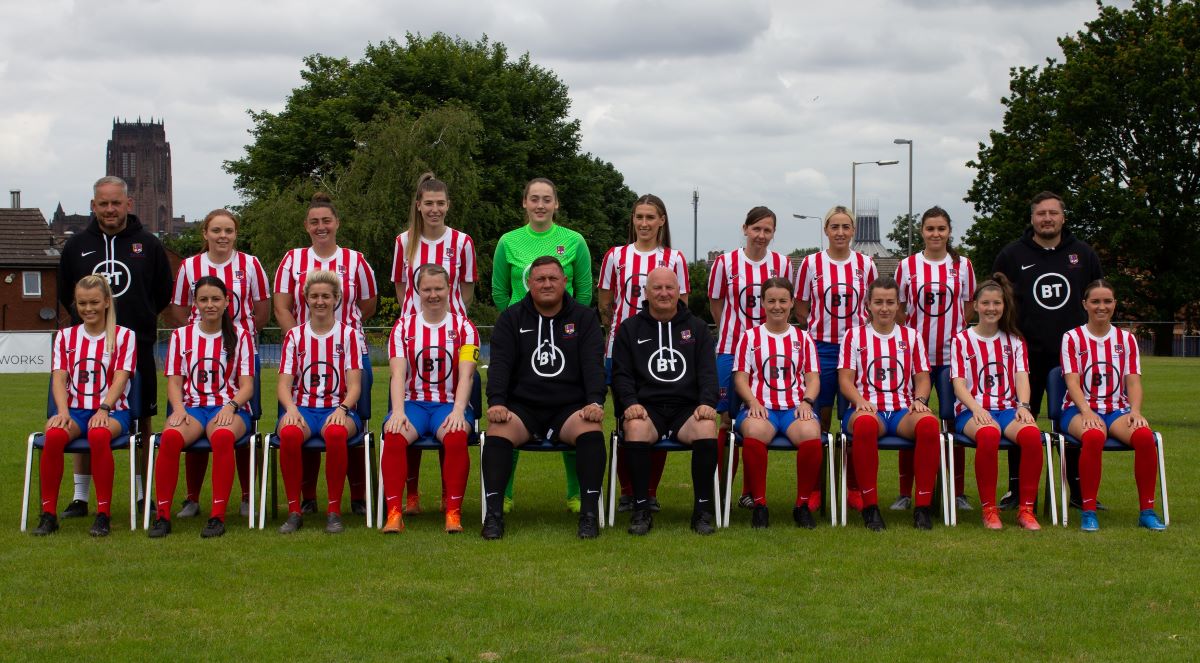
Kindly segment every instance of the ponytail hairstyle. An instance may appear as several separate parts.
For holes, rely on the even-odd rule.
[[[867,310],[869,319],[873,319],[868,304],[872,297],[875,289],[890,289],[896,291],[898,300],[900,287],[892,276],[879,276],[868,285],[866,293],[866,300],[861,305]]]
[[[229,210],[224,208],[221,208],[210,211],[204,218],[200,228],[202,238],[207,230],[211,221],[220,217],[226,217],[232,220],[236,233],[239,227],[239,221],[237,216]],[[207,251],[209,247],[207,239],[203,239],[202,250]]]
[[[665,204],[661,198],[653,194],[645,194],[635,201],[628,231],[627,242],[629,244],[636,242],[636,234],[633,222],[633,216],[636,212],[637,207],[643,205],[650,205],[656,208],[657,212],[663,218],[663,223],[658,232],[659,245],[667,249],[671,249],[671,244],[668,215],[665,208]]]
[[[97,274],[92,274],[82,277],[76,284],[76,289],[99,289],[108,305],[106,310],[104,327],[105,333],[105,351],[111,354],[114,350],[116,334],[115,330],[116,322],[115,300],[110,286],[106,278]]]
[[[329,270],[314,270],[306,274],[303,290],[303,295],[306,299],[312,285],[319,284],[326,284],[331,286],[336,300],[340,302],[342,297],[341,282],[337,274]]]
[[[416,251],[424,231],[424,221],[418,207],[426,192],[446,192],[448,201],[448,188],[445,182],[438,180],[432,172],[426,172],[419,176],[414,194],[409,216],[410,223],[408,231],[408,241],[405,256],[406,262],[411,265],[416,255]]]
[[[998,329],[1010,336],[1023,339],[1024,338],[1017,326],[1017,311],[1012,283],[1004,273],[996,272],[988,279],[979,284],[972,296],[972,302],[977,303],[983,292],[989,290],[995,290],[1001,293],[1004,310],[998,322]]]
[[[413,286],[414,291],[418,291],[420,287],[420,283],[427,277],[441,276],[446,282],[448,289],[450,286],[450,278],[448,272],[443,266],[432,263],[420,266],[415,273]]]
[[[764,206],[757,206],[750,209],[742,228],[747,228],[752,225],[765,218],[771,218],[773,222],[777,227],[777,217],[772,210]]]
[[[945,218],[948,227],[952,232],[952,222],[948,212],[939,206],[935,205],[924,212],[920,220],[920,226],[922,230],[926,220],[932,218]],[[961,255],[952,247],[952,237],[947,237],[947,251],[953,262],[957,263]]]
[[[794,286],[790,280],[779,277],[773,277],[768,279],[761,284],[760,292],[765,296],[766,290],[774,288],[786,290],[790,297],[794,298]]]
[[[339,220],[341,219],[328,194],[318,191],[312,197],[308,210],[323,208],[329,209],[335,218]]]
[[[1116,294],[1116,290],[1110,282],[1105,279],[1101,278],[1089,283],[1083,290],[1082,300],[1086,301],[1089,296],[1091,291],[1097,288],[1102,288],[1109,289],[1113,294],[1115,299]]]
[[[224,351],[231,366],[236,356],[238,336],[231,317],[229,306],[227,305],[221,317],[221,331]],[[227,300],[229,299],[228,289],[220,278],[210,275],[206,275],[197,279],[193,287],[193,303],[200,287],[209,286],[219,289]]]

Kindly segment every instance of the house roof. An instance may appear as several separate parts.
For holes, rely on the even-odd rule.
[[[59,252],[54,243],[51,231],[39,208],[0,208],[0,266],[13,267],[56,267],[59,262]]]

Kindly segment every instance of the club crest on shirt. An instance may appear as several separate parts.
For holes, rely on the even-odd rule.
[[[1011,348],[1007,346],[1005,346],[1002,350],[1003,356],[1007,357],[1011,356],[1012,352]]]
[[[768,278],[774,278],[778,276],[778,274],[777,270],[773,269],[768,269]]]
[[[958,279],[958,270],[954,267],[950,267],[948,270],[948,274],[951,279]]]
[[[448,259],[452,259],[454,256],[454,252],[452,247],[446,247],[445,252],[445,257]]]
[[[457,336],[457,334],[456,330],[450,329],[452,330],[448,330],[447,337],[450,341],[456,340]]]
[[[1119,355],[1123,355],[1125,353],[1125,349],[1123,345],[1124,344],[1116,344],[1114,347],[1115,352]]]
[[[133,243],[131,246],[131,250],[132,254],[137,255],[141,255],[143,252],[143,245],[140,243]]]
[[[343,345],[339,343],[334,345],[334,349],[333,352],[334,356],[339,356],[343,354]]]
[[[692,338],[692,334],[691,330],[685,329],[681,331],[680,337],[684,341],[690,341]]]
[[[555,250],[557,255],[565,255],[565,245],[557,245]]]
[[[1068,260],[1071,265],[1077,265],[1079,262],[1079,258],[1078,254],[1073,253],[1068,255]]]
[[[563,326],[564,338],[570,338],[575,336],[576,328],[574,323],[568,323]]]
[[[898,342],[897,346],[900,351],[907,351],[908,349],[908,342],[902,340]]]
[[[234,270],[233,275],[233,281],[240,281],[244,280],[245,275],[244,271],[240,270]]]
[[[797,340],[792,340],[791,344],[792,348],[792,351],[796,352],[800,351],[801,346],[799,341]]]
[[[337,273],[342,276],[346,275],[347,271],[346,267],[343,265],[339,265],[336,269]]]

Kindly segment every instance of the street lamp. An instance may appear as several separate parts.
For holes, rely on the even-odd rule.
[[[793,214],[792,217],[799,219],[811,219],[819,221],[823,221],[823,217],[810,215]],[[820,235],[820,247],[823,252],[824,246],[824,234],[823,231]]]
[[[858,165],[871,164],[882,166],[895,165],[899,163],[897,160],[890,160],[880,161],[864,161],[860,162],[856,161],[852,162],[852,184],[851,211],[854,223],[857,225],[856,201],[856,168]]]
[[[912,236],[912,227],[911,223],[913,214],[912,207],[912,188],[913,166],[913,141],[909,139],[898,138],[894,140],[894,144],[901,145],[907,144],[909,153],[908,184],[908,215],[906,220],[906,224],[908,231],[908,241],[907,254],[911,256],[913,243]]]
[[[693,191],[692,203],[693,209],[693,263],[698,262],[698,203],[699,199],[698,188]]]

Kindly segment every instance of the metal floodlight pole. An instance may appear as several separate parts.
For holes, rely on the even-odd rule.
[[[693,212],[693,262],[698,262],[698,204],[699,198],[698,189],[694,189],[692,198]]]
[[[819,221],[823,221],[823,217],[811,215],[793,214],[792,217],[803,220],[804,219],[811,219]],[[824,246],[824,233],[822,232],[818,234],[820,234],[820,248],[823,252]]]
[[[908,244],[907,251],[908,255],[912,255],[913,241],[912,225],[911,223],[913,215],[912,203],[913,195],[913,141],[910,139],[896,138],[893,143],[898,145],[907,144],[908,148],[908,215],[906,224],[908,232]]]
[[[856,167],[859,165],[870,164],[874,164],[878,166],[882,166],[895,165],[899,163],[897,160],[878,160],[874,161],[852,161],[852,183],[851,212],[854,222],[857,226],[856,195]]]

